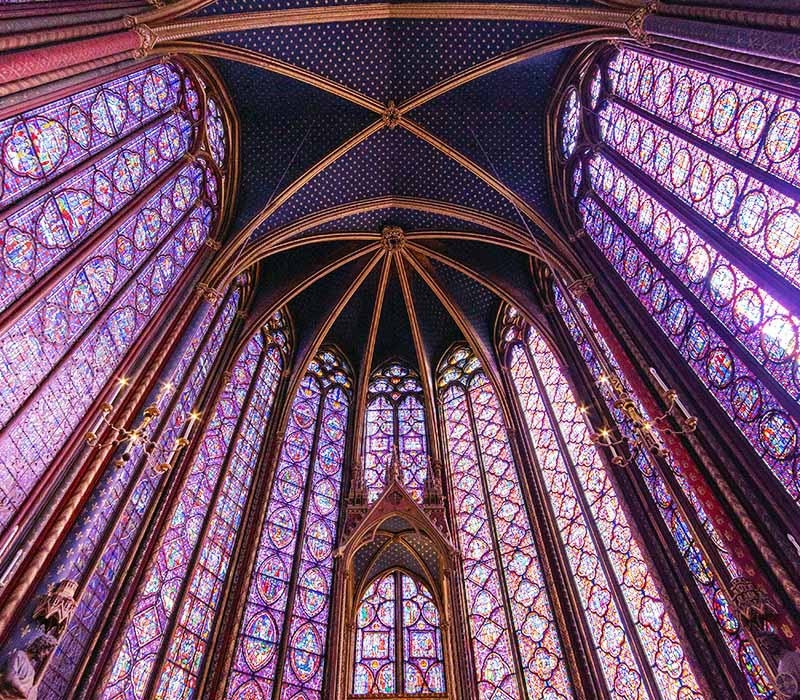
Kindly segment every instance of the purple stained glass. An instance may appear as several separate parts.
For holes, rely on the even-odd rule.
[[[219,397],[172,514],[170,522],[161,536],[160,543],[134,601],[123,632],[116,644],[112,659],[105,672],[100,697],[104,700],[130,699],[145,697],[151,684],[157,652],[163,645],[165,632],[179,602],[176,594],[188,572],[191,557],[203,531],[203,524],[209,514],[216,483],[222,476],[228,452],[227,446],[233,442],[239,416],[246,407],[245,401],[262,353],[263,343],[260,334],[250,340],[238,358],[229,381]]]
[[[416,373],[397,362],[391,362],[373,372],[370,382],[365,435],[365,480],[369,503],[377,500],[385,488],[395,452],[399,458],[400,480],[415,502],[421,503],[428,470],[425,418],[422,396],[422,386]]]
[[[415,695],[433,693],[444,693],[446,689],[439,611],[431,593],[423,583],[404,574],[400,576],[402,599],[403,670],[404,692]]]
[[[364,472],[368,498],[370,502],[377,500],[386,486],[386,479],[394,450],[394,409],[389,399],[384,396],[378,396],[368,406],[366,414],[366,443]]]
[[[316,452],[307,502],[307,513],[302,547],[297,573],[297,592],[289,625],[287,658],[280,695],[282,700],[290,700],[300,694],[306,700],[319,700],[321,696],[331,592],[333,584],[333,548],[336,541],[342,466],[343,462],[349,399],[344,389],[336,384],[327,390],[322,406]]]
[[[522,680],[531,697],[572,698],[572,691],[540,565],[532,528],[499,402],[476,357],[465,347],[451,353],[440,368],[439,385],[443,392],[445,421],[459,531],[459,541],[464,563],[468,610],[473,637],[473,652],[479,673],[480,696],[490,698],[498,691],[514,697],[523,696],[518,684]],[[514,671],[510,644],[516,645],[522,668]],[[511,612],[511,620],[505,617],[505,604]]]
[[[85,581],[83,592],[39,687],[39,700],[59,700],[68,689],[73,675],[82,661],[110,590],[123,566],[146,511],[163,476],[150,468],[137,452],[121,469],[112,465],[94,492],[75,528],[68,538],[53,568],[54,576],[50,582],[69,578],[76,581]],[[197,400],[234,318],[239,299],[239,290],[234,290],[225,302],[213,327],[208,331],[218,310],[212,305],[208,308],[169,379],[176,388],[184,381],[183,389],[161,433],[161,444],[171,445],[180,434]],[[98,565],[91,571],[87,568],[95,551],[98,556]],[[166,392],[161,402],[166,403],[172,396]],[[120,509],[118,519],[113,516],[115,509]],[[113,524],[108,531],[107,523]]]
[[[423,696],[431,694],[442,694],[446,691],[439,611],[431,592],[424,583],[398,571],[392,571],[377,577],[362,594],[356,613],[356,624],[353,687],[353,695],[391,695],[401,693]],[[402,660],[402,682],[398,662],[398,658]]]
[[[260,452],[260,447],[269,422],[274,398],[283,365],[282,357],[278,348],[272,347],[266,351],[247,406],[244,410],[242,423],[228,463],[221,490],[217,498],[181,607],[176,612],[178,622],[172,634],[159,680],[156,686],[156,697],[167,697],[173,700],[189,700],[193,698],[202,662],[204,658],[248,494]]]
[[[279,697],[294,698],[300,690],[310,698],[319,698],[321,693],[337,520],[349,398],[350,382],[339,359],[330,351],[322,349],[311,363],[293,401],[285,436],[272,484],[265,517],[225,695],[234,700],[270,697],[274,688],[280,653],[278,644],[285,626],[289,646],[281,660],[282,678]],[[291,586],[296,593],[290,601],[288,594]]]
[[[509,367],[528,426],[548,495],[561,531],[561,537],[578,589],[590,629],[595,639],[609,689],[623,698],[650,698],[632,640],[622,619],[627,612],[633,622],[649,666],[664,698],[679,700],[702,697],[671,621],[667,615],[654,581],[639,549],[605,468],[589,438],[589,433],[565,378],[552,352],[536,330],[529,328],[526,345],[518,342],[511,346]],[[568,450],[562,452],[559,436]],[[618,630],[609,636],[608,629]]]
[[[208,98],[207,105],[207,134],[212,154],[217,165],[220,167],[224,166],[226,152],[225,129],[222,116],[216,102],[213,98]]]
[[[54,370],[24,411],[19,412],[9,424],[0,439],[0,522],[6,524],[82,419],[139,335],[168,298],[168,292],[179,280],[208,234],[211,218],[211,210],[202,205],[195,208],[158,248],[150,259],[106,307],[104,312],[71,352]],[[142,288],[152,294],[152,303],[145,309],[137,308],[137,295]]]
[[[682,511],[671,494],[660,471],[659,464],[648,454],[641,452],[636,456],[636,464],[640,471],[665,524],[692,574],[696,584],[719,627],[724,640],[735,661],[740,663],[742,647],[749,643],[729,605],[706,555],[698,545],[692,527],[687,523],[693,519]],[[599,386],[610,409],[622,430],[630,436],[633,430],[627,417],[615,404],[615,399],[609,382],[598,381],[605,374],[588,339],[569,308],[559,287],[555,287],[556,305],[580,351]],[[685,495],[694,508],[693,516],[707,532],[731,578],[741,577],[741,571],[723,545],[723,540],[706,514],[689,480],[684,476],[682,468],[671,453],[665,459]],[[739,664],[756,698],[771,698],[771,694],[763,688],[766,675],[759,661],[751,664]],[[603,355],[613,368],[629,396],[633,394],[604,340],[598,333],[579,300],[578,308],[603,351]],[[647,413],[637,401],[639,411],[649,420]]]
[[[510,630],[503,603],[501,578],[496,559],[486,498],[480,483],[480,471],[477,449],[471,422],[466,391],[461,386],[451,385],[442,393],[454,505],[463,567],[473,654],[478,681],[478,688],[480,700],[490,700],[498,695],[515,700],[521,697],[517,677],[512,661]]]
[[[397,627],[396,610],[398,594],[395,575],[391,572],[371,583],[362,596],[356,615],[356,627],[353,690],[353,695],[382,694],[391,694],[396,692],[396,646]]]
[[[109,153],[87,168],[70,173],[48,190],[36,193],[8,209],[0,219],[0,269],[2,276],[0,283],[0,308],[5,308],[75,249],[79,244],[88,240],[113,216],[131,205],[145,188],[171,167],[178,169],[178,160],[189,148],[192,136],[192,125],[184,114],[169,114],[141,134]],[[184,200],[183,211],[191,203]],[[131,217],[141,210],[137,206]],[[161,147],[154,145],[156,141],[163,143]],[[176,197],[175,206],[182,204]],[[169,212],[158,212],[164,217]]]
[[[704,218],[726,236],[772,267],[796,286],[800,286],[800,206],[797,201],[769,184],[756,173],[751,173],[656,123],[620,103],[610,101],[599,113],[599,123],[603,140],[634,166]]]
[[[648,269],[649,263],[627,234],[591,195],[581,200],[580,209],[587,232],[676,347],[682,351],[688,363],[762,457],[767,465],[796,501],[800,496],[800,485],[797,474],[798,453],[797,448],[798,426],[791,416],[785,412],[766,386],[752,375],[744,363],[729,350],[723,341],[685,301],[677,288],[654,269],[646,287],[641,285],[641,270]],[[745,319],[752,316],[751,308],[759,303],[756,299],[744,297],[741,314]],[[636,267],[622,265],[623,257],[636,262]]]
[[[633,51],[626,48],[616,55],[610,66],[615,96],[644,109],[650,114],[666,120],[675,126],[754,165],[761,170],[775,175],[796,185],[800,185],[800,175],[796,166],[800,136],[800,105],[797,100],[783,96],[764,88],[759,88]]]
[[[0,194],[0,206],[4,207],[115,143],[119,139],[143,128],[178,104],[180,93],[180,69],[173,63],[159,63],[12,117],[0,121],[0,163],[3,167],[2,190]]]
[[[680,218],[647,193],[618,168],[601,156],[592,160],[590,167],[594,188],[600,198],[658,258],[663,266],[654,268],[637,265],[635,257],[626,258],[629,262],[627,272],[640,277],[640,288],[646,288],[652,281],[653,269],[671,270],[685,286],[684,296],[696,307],[701,304],[723,324],[742,344],[756,362],[766,368],[776,380],[796,397],[800,397],[800,380],[793,368],[798,349],[800,320],[792,314],[715,247],[707,243]]]
[[[202,171],[197,165],[189,165],[168,181],[160,190],[146,201],[138,214],[133,214],[118,227],[109,231],[89,259],[64,275],[58,283],[0,336],[0,365],[7,370],[0,377],[0,428],[11,419],[21,404],[36,388],[63,356],[67,355],[76,340],[115,298],[141,266],[152,259],[157,249],[186,215],[187,207],[192,205],[201,193]],[[151,280],[151,285],[138,287],[135,305],[139,312],[147,313],[157,296],[164,295],[158,284],[154,287]],[[172,203],[178,190],[185,191],[185,206],[175,207]]]

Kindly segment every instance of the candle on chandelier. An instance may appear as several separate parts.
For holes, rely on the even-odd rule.
[[[669,392],[669,388],[667,386],[663,381],[658,373],[654,367],[650,367],[649,372],[657,384],[660,394],[666,394]]]

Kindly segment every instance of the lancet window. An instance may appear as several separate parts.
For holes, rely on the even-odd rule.
[[[573,695],[547,590],[525,495],[525,488],[513,456],[500,402],[479,361],[467,347],[458,347],[446,357],[439,369],[438,387],[442,405],[450,472],[451,498],[455,512],[459,546],[463,560],[463,572],[473,656],[481,699],[504,698],[547,697],[566,700]]]
[[[420,380],[415,372],[399,362],[390,362],[374,372],[370,380],[366,415],[364,476],[369,503],[376,501],[385,488],[395,457],[399,460],[400,480],[415,502],[422,503],[424,486],[428,471],[428,460],[424,405]]]
[[[4,254],[0,258],[0,309],[5,313],[0,335],[0,527],[11,538],[18,515],[55,476],[49,470],[99,398],[113,390],[114,374],[123,374],[141,348],[139,340],[161,323],[175,296],[168,293],[188,281],[206,242],[213,234],[221,203],[219,193],[224,173],[204,150],[196,74],[175,61],[153,63],[80,89],[55,101],[27,107],[26,111],[0,121],[0,237]],[[218,110],[220,143],[226,142],[224,118]]]
[[[135,597],[102,682],[100,697],[106,700],[128,697],[166,697],[193,698],[229,569],[250,487],[261,456],[283,363],[284,332],[270,324],[247,341],[232,369],[230,379],[223,387],[197,447],[166,526]]]
[[[351,391],[350,372],[334,349],[322,349],[311,363],[292,402],[284,439],[271,487],[240,629],[224,697],[234,700],[269,700],[274,692],[287,700],[300,694],[308,700],[321,699],[333,575],[333,549],[336,545],[342,470]]]
[[[556,357],[538,330],[524,325],[514,311],[506,319],[511,322],[503,331],[504,353],[520,407],[525,420],[543,484],[588,627],[592,635],[608,689],[613,698],[646,698],[666,700],[703,697],[673,624],[666,611],[655,580],[639,548],[606,467],[591,440],[591,434]]]
[[[572,88],[562,109],[560,130],[563,171],[585,231],[770,469],[794,500],[800,498],[798,435],[800,376],[797,372],[799,344],[800,180],[797,176],[800,139],[800,107],[794,98],[745,82],[627,48],[599,59]],[[585,144],[598,141],[598,147],[590,149]]]
[[[109,596],[132,553],[134,538],[165,475],[158,468],[158,460],[144,452],[140,443],[122,464],[112,463],[96,488],[62,547],[40,589],[43,596],[48,587],[66,579],[76,582],[81,592],[77,606],[57,646],[39,687],[39,699],[57,700],[70,688],[73,677],[83,661],[93,634],[100,623]],[[155,406],[164,418],[147,437],[167,446],[173,445],[197,419],[196,409],[204,387],[232,325],[242,294],[237,286],[220,302],[199,310],[192,326],[195,330],[174,351],[178,360],[173,370],[151,395],[148,404]],[[276,327],[276,335],[282,332]]]
[[[655,509],[659,512],[719,629],[722,639],[745,677],[755,698],[772,698],[773,692],[762,664],[731,608],[726,591],[730,581],[742,575],[740,568],[727,549],[721,536],[699,499],[681,461],[665,448],[660,459],[647,450],[637,450],[632,459],[642,476],[652,498]],[[597,332],[582,303],[577,300],[571,309],[563,292],[556,284],[554,291],[556,306],[597,384],[617,424],[626,436],[633,438],[634,430],[630,416],[621,411],[618,402],[621,393],[613,387],[616,381],[628,399],[636,402],[637,409],[647,422],[653,419],[636,399],[614,356],[602,337]]]
[[[366,587],[357,608],[354,661],[353,696],[397,695],[444,696],[445,688],[444,664],[439,609],[430,590],[423,582],[405,572],[398,570],[381,575]]]

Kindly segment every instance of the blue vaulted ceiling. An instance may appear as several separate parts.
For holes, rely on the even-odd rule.
[[[324,234],[358,232],[378,235],[385,226],[398,226],[408,233],[427,231],[498,236],[501,229],[513,228],[524,236],[541,236],[539,231],[491,181],[492,177],[555,226],[556,222],[545,162],[545,118],[555,82],[574,50],[555,46],[541,53],[531,50],[585,27],[547,22],[449,19],[362,19],[326,23],[323,17],[297,25],[224,32],[205,36],[202,40],[285,66],[292,77],[237,61],[235,55],[213,61],[228,89],[240,123],[240,177],[231,236],[268,210],[250,230],[250,244],[336,207],[336,216],[293,233],[293,240],[313,237],[310,247]],[[501,299],[498,290],[525,287],[534,307],[529,257],[485,244],[459,242],[450,236],[426,240],[438,254],[480,271],[470,276],[431,258],[428,264],[441,288],[437,296],[411,266],[406,266],[426,353],[439,353],[462,335],[442,305],[441,293],[462,310],[472,331],[487,343]],[[377,268],[341,312],[326,338],[344,348],[356,367],[361,365],[358,348],[365,343],[378,280]],[[410,327],[395,264],[387,284],[390,298],[382,308],[375,362],[393,352],[414,359]],[[203,16],[322,7],[370,5],[362,1],[333,3],[314,0],[217,0],[198,13]],[[390,128],[380,120],[389,103],[415,105],[403,115],[419,134],[401,123]],[[377,124],[376,128],[311,177],[302,177],[319,162],[361,132]],[[268,251],[262,263],[263,279],[290,273],[271,264]],[[519,58],[498,69],[473,71],[511,53]],[[471,78],[451,87],[447,82],[467,72]],[[294,301],[289,311],[307,314],[306,306]],[[297,330],[315,327],[306,317]],[[560,3],[567,6],[590,5],[580,1]],[[291,260],[304,260],[302,247]],[[302,297],[314,299],[314,286]],[[433,88],[437,94],[417,99]]]

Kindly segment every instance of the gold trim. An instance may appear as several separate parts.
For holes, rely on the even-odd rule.
[[[252,235],[273,213],[312,179],[330,165],[382,128],[382,123],[377,121],[350,138],[328,154],[294,181],[279,194],[266,206],[228,243],[226,256],[225,251],[218,255],[209,270],[208,275],[217,278],[229,279],[237,273],[231,274],[230,269],[226,270],[230,262],[229,256],[232,251],[239,251]],[[275,239],[272,233],[260,239],[271,242]],[[239,271],[248,267],[252,262],[239,269]],[[246,253],[246,249],[240,252]]]
[[[351,464],[362,464],[362,440],[368,392],[368,388],[375,345],[382,312],[384,297],[392,264],[396,256],[384,247],[385,257],[370,323],[369,333],[362,363],[362,368],[355,411],[354,435],[352,444],[355,457]]]
[[[558,34],[532,43],[509,52],[494,57],[451,76],[439,83],[419,93],[399,106],[400,113],[405,114],[427,102],[469,82],[525,60],[546,54],[553,51],[581,44],[613,40],[626,35],[621,30],[589,29],[576,32]]]
[[[312,72],[252,50],[211,42],[176,41],[178,42],[157,43],[153,53],[157,54],[172,55],[176,53],[217,58],[239,62],[294,79],[318,88],[349,101],[377,114],[381,114],[386,108],[379,102],[362,94],[355,90]]]
[[[434,419],[435,409],[435,396],[433,382],[433,374],[428,357],[424,349],[421,328],[417,315],[412,292],[405,267],[405,260],[401,257],[397,262],[397,270],[409,322],[411,329],[414,346],[423,386],[423,395],[425,402],[425,421],[427,425],[429,436],[437,436]],[[440,461],[441,457],[439,441],[437,439],[429,440],[429,446],[432,452],[431,457],[433,461]]]
[[[178,20],[162,24],[156,30],[160,42],[173,41],[217,33],[290,26],[397,19],[418,20],[475,20],[565,23],[619,29],[625,29],[631,13],[623,10],[508,3],[444,3],[374,3],[362,5],[344,5],[316,8],[273,10]],[[145,18],[149,21],[153,19],[152,15]]]
[[[587,274],[580,260],[575,256],[574,252],[565,246],[563,238],[555,229],[535,208],[531,206],[520,196],[499,180],[479,166],[466,156],[406,117],[401,117],[400,123],[405,129],[452,159],[474,175],[510,202],[522,213],[533,221],[551,241],[555,248],[563,255],[564,259],[572,264],[573,269],[581,272],[580,276]]]
[[[380,244],[376,243],[358,249],[327,264],[291,288],[256,317],[252,319],[249,325],[243,332],[236,350],[238,354],[251,337],[263,326],[272,315],[314,284],[338,269],[370,253],[381,250]]]
[[[558,257],[556,253],[543,246],[541,251],[536,249],[526,232],[507,220],[479,210],[452,203],[413,197],[384,196],[347,203],[313,213],[288,224],[248,244],[239,257],[235,245],[230,242],[215,258],[215,267],[208,275],[207,283],[221,288],[229,280],[261,259],[269,255],[276,246],[312,228],[349,216],[387,208],[410,209],[457,218],[463,221],[496,231],[509,237],[509,248],[514,241],[521,251],[540,259],[543,252],[547,257],[547,262],[558,270],[569,280],[577,276]],[[481,234],[462,233],[459,237],[478,239]],[[495,240],[487,236],[485,242],[491,243]],[[411,233],[406,236],[412,238],[417,234]],[[286,246],[295,246],[294,240]],[[295,242],[301,244],[302,238]]]

